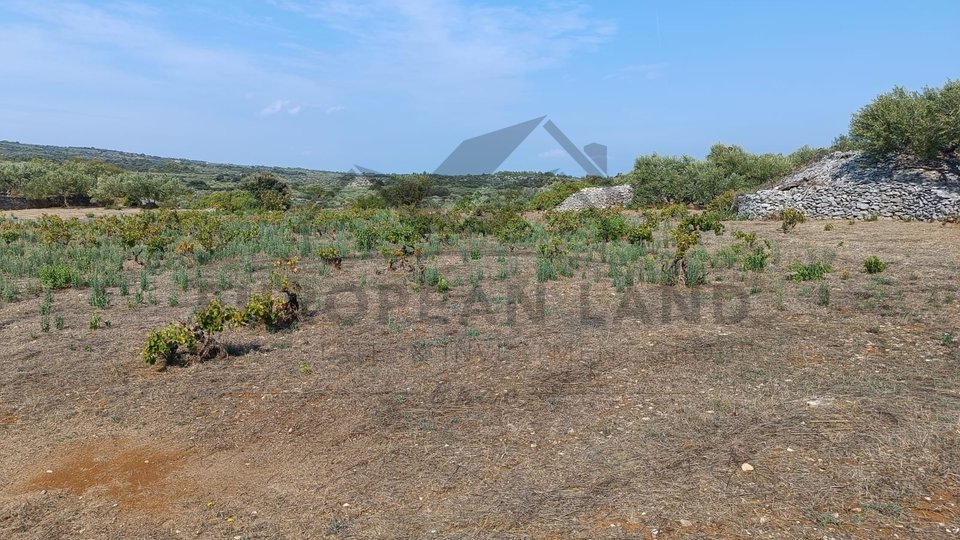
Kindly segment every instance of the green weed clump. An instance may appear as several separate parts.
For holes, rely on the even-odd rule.
[[[640,244],[654,241],[653,240],[653,228],[646,225],[638,225],[627,228],[626,239],[632,244]]]
[[[218,333],[223,331],[225,327],[232,326],[239,326],[243,324],[245,318],[242,312],[238,309],[223,305],[219,299],[214,299],[208,303],[205,307],[196,311],[193,316],[193,320],[200,329],[208,333]]]
[[[786,233],[794,229],[797,225],[806,221],[806,216],[801,211],[791,208],[786,208],[781,211],[779,216],[782,221],[781,228],[784,233]]]
[[[61,263],[48,264],[41,267],[38,274],[39,281],[44,288],[48,290],[62,289],[76,285],[79,281],[79,277],[78,273],[73,267],[68,264],[60,262]]]
[[[342,267],[343,257],[339,249],[335,246],[323,246],[317,249],[317,257],[326,264],[340,270]]]
[[[741,269],[745,271],[762,272],[766,267],[771,254],[771,245],[768,239],[763,239],[762,242],[758,242],[758,238],[756,233],[746,233],[742,231],[733,231],[732,236],[740,241],[732,247],[734,252],[740,259]]]
[[[451,288],[446,278],[442,277],[438,277],[436,285],[437,291],[441,293],[445,293],[449,292]]]
[[[141,353],[144,360],[147,364],[154,365],[159,362],[163,365],[179,363],[177,359],[195,355],[200,341],[197,335],[196,329],[191,329],[182,323],[176,322],[158,330],[151,332]]]
[[[820,261],[816,261],[806,264],[797,262],[792,264],[788,267],[791,272],[789,278],[796,282],[813,281],[820,281],[826,278],[826,274],[833,271],[832,266]]]
[[[298,321],[300,316],[299,300],[295,294],[288,291],[278,295],[268,292],[252,295],[246,305],[240,313],[239,317],[248,324],[262,324],[270,331],[276,331],[288,328]]]
[[[887,263],[883,261],[877,256],[871,256],[865,259],[863,264],[865,271],[869,274],[876,274],[881,273],[887,268]]]

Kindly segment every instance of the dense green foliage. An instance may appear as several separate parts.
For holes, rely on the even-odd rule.
[[[434,183],[428,175],[411,175],[409,176],[399,176],[392,178],[386,182],[379,182],[373,185],[376,191],[389,207],[417,206],[425,199]]]
[[[787,157],[781,154],[752,154],[735,145],[714,144],[704,161],[688,156],[675,157],[654,154],[637,158],[633,169],[625,178],[635,189],[633,205],[638,206],[667,203],[678,203],[707,204],[726,193],[732,194],[737,191],[756,188],[766,183],[780,178],[796,167],[810,162],[819,155],[819,151],[805,147]]]
[[[877,157],[900,153],[923,159],[935,158],[942,154],[956,151],[960,146],[960,81],[949,81],[941,88],[925,88],[921,91],[908,91],[900,87],[879,96],[875,100],[858,111],[853,117],[850,127],[850,133],[855,143],[870,154]]]
[[[527,210],[550,210],[556,207],[571,195],[585,188],[592,187],[590,183],[579,181],[561,181],[552,185],[548,189],[537,194],[527,203]]]
[[[788,266],[791,271],[789,278],[797,282],[810,281],[819,281],[825,279],[827,273],[833,272],[832,265],[822,261],[814,261],[807,264],[796,262]]]
[[[185,196],[189,190],[180,182],[170,177],[146,173],[132,172],[125,172],[118,174],[100,177],[90,192],[91,199],[97,203],[108,205],[116,204],[122,206],[158,206],[164,204],[177,202],[179,198]]]
[[[242,212],[256,209],[258,206],[258,202],[255,196],[249,191],[238,189],[218,192],[208,195],[200,200],[199,206],[209,208],[224,210],[228,212]]]
[[[113,165],[97,161],[84,161],[73,159],[59,163],[39,160],[24,162],[0,162],[0,193],[41,201],[52,201],[67,206],[73,203],[84,204],[91,200],[97,203],[110,205],[119,204],[134,206],[175,204],[190,191],[180,182],[171,176],[151,173],[126,172]]]
[[[240,189],[250,193],[256,201],[258,209],[267,210],[284,210],[290,208],[292,195],[289,185],[273,174],[265,172],[261,172],[242,178]]]

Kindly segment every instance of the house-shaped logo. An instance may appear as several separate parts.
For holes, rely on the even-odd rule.
[[[511,154],[540,126],[560,145],[565,152],[581,166],[587,175],[607,176],[607,146],[597,143],[589,143],[580,150],[552,121],[543,116],[465,140],[436,168],[434,174],[451,176],[493,174]],[[362,174],[371,174],[377,172],[356,164],[355,169]]]
[[[586,174],[591,175],[605,176],[607,169],[607,146],[596,143],[588,144],[581,150],[550,120],[544,116],[465,140],[452,152],[436,170],[435,174],[446,175],[492,174],[529,136],[537,127],[542,126],[564,150],[571,157],[582,167]]]

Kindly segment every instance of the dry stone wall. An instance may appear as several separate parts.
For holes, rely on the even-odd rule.
[[[949,215],[960,215],[960,160],[950,159],[933,164],[917,164],[898,158],[873,163],[858,152],[836,152],[828,155],[819,161],[787,176],[771,188],[738,197],[735,209],[745,218],[771,218],[785,208],[794,208],[813,218],[860,219],[875,216],[882,218],[927,221],[940,219]]]
[[[559,205],[555,210],[562,211],[609,208],[615,206],[626,206],[632,201],[634,194],[632,186],[625,184],[611,187],[603,187],[585,188],[570,196]]]

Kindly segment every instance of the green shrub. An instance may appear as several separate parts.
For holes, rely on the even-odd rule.
[[[223,305],[218,299],[211,300],[204,308],[195,311],[190,322],[176,322],[150,333],[141,355],[147,363],[152,365],[161,362],[164,367],[168,365],[186,365],[226,356],[226,351],[213,336],[228,327],[262,323],[271,331],[286,328],[299,319],[300,309],[297,295],[285,289],[282,297],[269,292],[252,295],[242,310]]]
[[[941,88],[925,88],[921,91],[911,92],[899,87],[879,96],[875,100],[858,111],[851,120],[850,133],[856,143],[875,158],[897,153],[904,153],[920,159],[931,159],[941,154],[956,151],[960,143],[960,81],[949,81]]]
[[[598,238],[603,242],[608,242],[621,239],[627,234],[629,227],[619,209],[613,208],[588,212],[587,215],[591,220],[596,230]]]
[[[716,213],[728,217],[733,215],[733,209],[736,196],[736,190],[727,190],[716,197],[707,204],[703,209],[707,212]]]
[[[284,292],[282,296],[276,296],[270,292],[252,295],[240,314],[240,318],[249,323],[255,324],[262,323],[270,332],[288,328],[300,319],[300,310],[299,301],[296,295],[290,292]]]
[[[821,306],[829,306],[831,301],[831,290],[828,284],[825,282],[820,284],[817,291],[818,298],[817,299],[817,304]]]
[[[722,234],[725,228],[717,214],[705,213],[699,214],[690,214],[685,216],[676,227],[695,231],[713,231],[718,236]]]
[[[726,246],[717,250],[711,259],[710,263],[712,267],[717,268],[730,269],[735,266],[739,259],[737,252],[730,246]]]
[[[642,225],[628,227],[626,235],[628,241],[632,244],[640,244],[646,242],[653,242],[653,230],[650,226]]]
[[[630,206],[643,206],[667,203],[705,203],[726,190],[739,188],[741,183],[739,179],[724,180],[716,167],[704,161],[688,156],[677,157],[653,154],[636,158],[633,170],[627,175],[627,179],[634,189],[634,198]]]
[[[547,230],[551,232],[562,234],[572,233],[578,230],[581,225],[581,216],[579,212],[575,211],[560,211],[548,210],[543,215]]]
[[[70,200],[88,195],[95,183],[96,177],[88,171],[81,163],[73,161],[67,161],[60,164],[50,164],[44,167],[40,173],[30,177],[22,187],[21,191],[26,197],[34,199],[56,199],[62,201],[64,206],[69,206]]]
[[[816,261],[808,264],[798,263],[793,263],[788,267],[791,272],[789,278],[796,282],[811,281],[819,281],[825,279],[826,274],[833,271],[832,266],[820,261]]]
[[[740,258],[741,269],[745,271],[761,272],[765,269],[769,258],[772,255],[770,250],[771,246],[769,240],[765,239],[759,243],[756,233],[747,233],[739,230],[733,232],[732,236],[740,241],[733,245],[732,249],[736,255]]]
[[[558,237],[551,237],[546,241],[538,244],[538,252],[540,257],[548,259],[555,259],[566,255],[568,251],[563,239]]]
[[[718,143],[712,146],[710,152],[707,156],[707,161],[717,167],[721,173],[722,177],[729,179],[738,178],[747,186],[758,186],[770,181],[780,178],[789,173],[795,166],[791,159],[781,154],[752,154],[737,145],[726,145]]]
[[[337,269],[341,269],[343,258],[338,248],[334,246],[322,246],[317,249],[317,256],[326,264],[332,266]]]
[[[292,192],[287,183],[271,173],[261,172],[244,177],[241,182],[241,190],[248,192],[256,199],[258,209],[269,210],[284,210],[290,208],[291,204]]]
[[[817,161],[825,156],[829,151],[828,149],[811,147],[805,145],[792,153],[788,156],[791,166],[795,169],[803,167]]]
[[[537,260],[537,278],[538,282],[543,283],[549,281],[558,279],[558,273],[553,261],[551,259],[544,257],[539,257]]]
[[[178,351],[191,354],[196,351],[198,340],[194,331],[188,328],[183,324],[178,322],[151,332],[142,351],[141,355],[147,364],[153,365],[159,362],[164,364],[172,362],[176,356]]]
[[[445,293],[449,292],[451,288],[447,280],[443,277],[438,277],[436,285],[437,291],[441,293]]]
[[[786,233],[795,228],[797,225],[806,221],[806,216],[801,211],[791,208],[785,208],[780,212],[779,217],[782,221],[781,228],[784,233]]]
[[[56,263],[42,266],[39,271],[38,276],[41,284],[45,289],[52,290],[65,288],[73,286],[77,284],[79,280],[79,276],[76,270],[66,263]]]
[[[101,277],[96,277],[91,282],[91,293],[88,302],[91,306],[99,308],[105,308],[109,303],[109,299],[106,292],[106,283]]]
[[[637,158],[633,169],[627,176],[627,180],[634,188],[635,194],[632,206],[639,206],[664,203],[691,203],[705,205],[717,199],[717,210],[729,212],[733,205],[724,205],[732,195],[726,193],[746,189],[752,189],[786,175],[795,165],[793,160],[780,154],[752,154],[735,145],[717,144],[712,146],[710,152],[704,161],[689,156],[673,157],[654,154]]]
[[[686,257],[686,264],[684,265],[685,277],[685,286],[692,287],[705,284],[708,272],[709,255],[706,250],[698,247],[690,251]]]
[[[117,201],[131,206],[160,205],[170,203],[187,194],[189,190],[177,180],[168,176],[159,174],[138,172],[124,172],[122,173],[99,177],[90,194],[93,201],[106,205],[116,205]]]
[[[493,232],[496,237],[501,243],[509,245],[512,251],[514,244],[524,241],[532,235],[533,229],[530,223],[516,212],[500,212],[494,216],[492,224]]]
[[[226,326],[238,326],[243,323],[243,316],[241,312],[235,308],[224,306],[217,298],[209,302],[207,306],[196,311],[192,317],[197,327],[210,334],[222,332]]]
[[[862,147],[858,141],[849,135],[844,134],[835,138],[832,144],[829,148],[829,151],[834,152],[849,152],[862,150]]]
[[[414,207],[420,204],[428,194],[433,184],[432,180],[426,175],[415,174],[417,175],[400,176],[391,178],[388,182],[375,184],[374,188],[389,207]]]
[[[882,272],[887,268],[887,263],[883,261],[876,256],[869,256],[863,263],[865,271],[869,274],[877,274]]]
[[[367,195],[362,195],[353,200],[350,206],[356,210],[375,210],[387,208],[387,203],[379,194],[365,194]]]
[[[258,208],[258,202],[255,196],[248,191],[236,189],[232,190],[214,193],[205,197],[200,200],[200,206],[206,208],[211,208],[223,210],[229,212],[240,212],[253,210]]]

